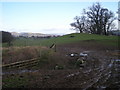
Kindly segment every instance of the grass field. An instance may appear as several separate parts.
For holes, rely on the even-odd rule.
[[[117,36],[107,36],[101,35],[89,34],[85,34],[73,33],[75,34],[70,34],[59,37],[46,39],[39,39],[27,38],[23,38],[17,39],[13,41],[13,46],[48,46],[48,47],[54,43],[57,44],[62,44],[71,43],[83,41],[95,41],[96,43],[100,43],[106,45],[114,46],[118,45],[118,41],[119,37]],[[3,44],[3,47],[6,47],[7,45],[8,44]],[[75,37],[70,37],[73,36]]]
[[[7,47],[7,44],[3,43],[2,56],[2,63],[4,64],[8,64],[20,61],[23,61],[35,58],[38,58],[39,61],[37,65],[32,67],[32,66],[24,68],[23,67],[23,71],[27,69],[28,70],[34,71],[35,70],[37,72],[32,72],[16,73],[19,72],[19,68],[13,68],[14,73],[16,74],[7,74],[3,75],[2,84],[3,82],[3,88],[45,88],[50,87],[48,88],[58,87],[56,88],[66,87],[70,88],[77,87],[79,88],[88,86],[91,84],[91,80],[95,82],[95,78],[101,78],[102,81],[100,83],[104,80],[106,80],[103,75],[107,75],[109,76],[109,65],[111,65],[110,60],[112,59],[110,58],[115,59],[117,58],[119,53],[114,51],[118,50],[118,46],[119,42],[118,43],[119,37],[117,36],[108,36],[89,34],[82,34],[76,33],[78,34],[73,34],[65,35],[60,37],[45,39],[22,38],[17,39],[13,41],[13,47]],[[88,51],[88,55],[86,59],[84,58],[79,56],[73,57],[70,56],[71,53],[77,53],[86,52],[84,51]],[[58,45],[56,45],[57,49],[56,52],[52,49],[48,48],[54,43]],[[114,79],[109,79],[114,81],[109,81],[109,83],[113,83],[117,81],[117,80],[113,78]],[[81,60],[85,59],[82,65]],[[8,70],[4,70],[3,68],[3,72],[10,71]],[[104,67],[104,70],[100,71],[99,70]],[[74,74],[75,72],[75,76],[69,76]],[[108,74],[104,73],[108,71]],[[83,82],[87,82],[84,85]],[[112,74],[114,73],[111,70]],[[80,66],[83,65],[85,66]],[[80,74],[77,73],[79,72]],[[100,76],[102,77],[97,77]]]
[[[58,53],[65,53],[63,54],[69,53],[73,51],[77,52],[81,51],[78,49],[84,48],[88,50],[89,49],[105,50],[112,49],[110,50],[118,49],[118,45],[119,43],[118,41],[119,37],[117,36],[107,36],[99,35],[89,34],[85,34],[73,33],[75,34],[70,34],[59,37],[57,37],[46,39],[42,39],[26,38],[18,38],[13,41],[13,47],[7,48],[7,43],[5,43],[3,44],[2,55],[3,56],[2,59],[4,64],[7,63],[18,61],[30,59],[38,57],[41,53],[42,51],[42,54],[46,47],[47,48],[49,49],[50,46],[54,43],[56,44],[57,48],[56,48]],[[70,48],[67,51],[63,49],[68,48]],[[59,54],[58,56],[55,57],[59,57]],[[43,49],[43,50],[41,49],[42,47]]]

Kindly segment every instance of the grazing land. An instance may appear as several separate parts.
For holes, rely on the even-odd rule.
[[[3,44],[2,52],[3,50],[2,61],[3,65],[4,65],[21,61],[29,60],[30,59],[37,58],[38,62],[35,65],[21,68],[17,67],[13,68],[3,68],[3,88],[56,88],[78,88],[82,89],[97,88],[119,88],[120,83],[118,80],[119,74],[118,72],[120,67],[119,66],[120,61],[119,54],[120,56],[118,45],[119,47],[119,39],[120,37],[116,36],[108,36],[89,34],[78,34],[74,33],[74,34],[65,35],[60,37],[56,37],[47,39],[23,38],[19,38],[13,41],[13,46],[9,47],[8,47],[6,43]],[[48,48],[53,44],[57,45],[56,46],[52,48]],[[81,54],[85,55],[87,56],[81,56],[83,55]]]
[[[98,43],[104,44],[109,46],[113,45],[114,46],[118,45],[118,36],[106,36],[102,35],[90,34],[83,34],[76,33],[72,34],[66,35],[60,37],[56,37],[47,39],[41,39],[27,38],[20,38],[13,41],[13,46],[22,46],[20,47],[25,46],[49,46],[53,44],[53,43],[58,44],[72,43],[76,42],[85,41],[89,40],[87,41],[96,41]],[[3,43],[3,47],[8,45],[4,44]]]

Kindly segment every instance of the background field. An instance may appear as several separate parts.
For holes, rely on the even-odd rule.
[[[73,34],[65,35],[60,37],[56,37],[47,39],[41,39],[27,38],[23,38],[15,39],[13,42],[13,46],[45,46],[49,47],[50,46],[54,43],[55,44],[60,44],[73,43],[78,42],[89,41],[94,42],[95,40],[95,43],[98,43],[110,46],[117,46],[119,43],[119,37],[117,36],[106,36],[102,35],[88,34],[83,34],[75,33]],[[3,47],[7,47],[7,43],[6,45],[4,42]]]

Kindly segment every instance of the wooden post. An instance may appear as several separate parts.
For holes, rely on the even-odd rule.
[[[56,44],[55,46],[55,53],[56,51]]]
[[[56,46],[57,45],[53,44],[49,47],[52,49],[54,49],[55,53],[56,51]]]

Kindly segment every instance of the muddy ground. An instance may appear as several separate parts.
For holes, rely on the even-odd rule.
[[[3,71],[3,79],[5,79],[9,77],[15,77],[16,75],[20,78],[28,78],[29,83],[28,83],[19,87],[30,88],[79,88],[83,90],[89,89],[92,88],[98,88],[115,89],[119,89],[120,87],[119,75],[120,73],[120,59],[119,57],[120,53],[118,47],[106,46],[98,44],[92,43],[89,41],[86,42],[83,42],[71,44],[57,45],[56,52],[59,53],[60,56],[58,57],[62,57],[65,58],[63,62],[67,62],[70,64],[65,66],[67,68],[60,70],[44,70],[40,69],[34,70],[28,69],[26,68],[25,70],[11,71],[7,72]],[[71,62],[73,62],[79,59],[80,58],[81,60],[84,59],[84,63],[76,68],[74,68],[75,64],[74,66]],[[78,53],[76,54],[85,53],[87,54],[87,57],[73,56],[71,57],[70,55],[74,53]],[[3,86],[5,86],[6,82],[3,82]],[[69,65],[73,65],[73,67],[72,67]]]

